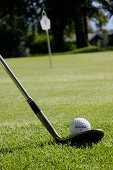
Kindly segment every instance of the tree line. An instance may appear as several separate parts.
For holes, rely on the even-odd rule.
[[[60,1],[56,0],[14,0],[10,1],[8,0],[4,0],[0,5],[0,53],[5,56],[10,57],[24,56],[29,54],[30,50],[32,52],[33,48],[37,48],[36,52],[38,53],[38,47],[33,46],[34,40],[37,32],[38,32],[37,36],[41,37],[39,35],[43,33],[40,27],[40,22],[42,11],[45,10],[47,14],[51,21],[51,33],[53,41],[52,41],[56,52],[59,51],[64,51],[64,33],[68,32],[69,33],[73,31],[76,33],[76,44],[77,48],[87,47],[89,43],[88,40],[88,32],[90,28],[88,24],[91,19],[95,20],[97,26],[101,29],[103,25],[107,23],[108,19],[113,15],[113,0],[64,0]],[[108,13],[107,17],[105,14],[106,10]],[[41,44],[39,46],[43,46],[46,44]],[[98,5],[93,5],[98,2]],[[42,51],[43,54],[43,48]]]

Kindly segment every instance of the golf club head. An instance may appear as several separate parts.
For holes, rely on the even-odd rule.
[[[104,134],[103,130],[99,129],[92,129],[94,130],[90,130],[83,132],[80,133],[72,136],[70,136],[66,138],[58,139],[57,142],[64,143],[66,143],[70,141],[72,144],[76,143],[80,143],[78,144],[83,143],[96,143],[100,140],[101,140],[104,135]]]

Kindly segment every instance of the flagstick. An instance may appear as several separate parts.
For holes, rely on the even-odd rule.
[[[49,54],[50,64],[50,68],[54,67],[53,66],[52,61],[51,48],[49,38],[49,34],[47,29],[46,32],[47,38],[48,48]]]
[[[46,31],[47,39],[48,48],[49,54],[50,64],[50,68],[52,68],[53,67],[52,60],[51,50],[50,43],[48,30],[50,29],[50,24],[51,26],[50,21],[46,14],[44,10],[43,9],[42,16],[42,20],[41,18],[40,23],[43,31],[44,29]]]

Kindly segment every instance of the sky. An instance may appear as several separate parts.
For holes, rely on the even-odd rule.
[[[113,15],[109,21],[106,26],[102,27],[108,30],[112,30],[111,29],[113,30]]]
[[[107,25],[102,28],[109,30],[113,30],[113,16],[108,20],[110,21],[106,24]],[[93,29],[96,30],[97,30],[97,29],[94,22],[92,22],[94,21],[90,22],[92,26]],[[100,6],[100,4],[96,2],[93,2],[93,6],[98,7]],[[107,13],[106,14],[107,16]]]
[[[103,26],[103,28],[109,30],[113,30],[113,15],[109,20],[109,22],[105,25],[107,26]],[[95,23],[92,21],[90,21],[92,27],[96,32],[97,29]]]

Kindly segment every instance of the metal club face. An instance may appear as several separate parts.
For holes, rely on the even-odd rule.
[[[77,143],[93,143],[94,142],[95,143],[102,139],[102,138],[104,135],[104,134],[103,130],[99,129],[92,129],[94,130],[90,130],[83,132],[80,133],[72,136],[70,136],[66,138],[56,139],[58,142],[62,143],[66,143],[70,141],[72,144]]]

